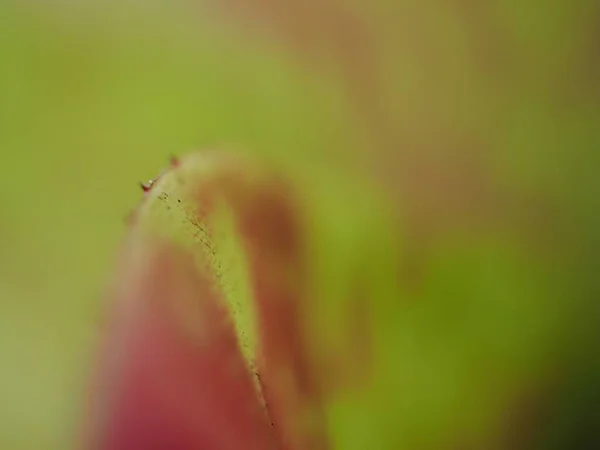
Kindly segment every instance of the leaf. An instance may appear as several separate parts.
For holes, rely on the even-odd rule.
[[[209,153],[198,153],[187,157],[144,188],[146,197],[132,217],[132,228],[126,244],[115,291],[115,316],[111,320],[99,378],[103,384],[92,426],[100,434],[101,449],[156,448],[248,448],[317,449],[326,447],[321,388],[315,363],[308,351],[302,308],[308,290],[305,247],[300,217],[301,209],[283,180],[237,159]],[[229,249],[220,246],[237,238],[240,244]],[[250,293],[241,289],[247,276],[251,286]]]

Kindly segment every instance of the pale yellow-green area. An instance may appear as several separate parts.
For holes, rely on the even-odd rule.
[[[235,325],[241,349],[248,363],[250,372],[254,373],[256,345],[255,319],[250,281],[243,245],[235,224],[235,213],[216,189],[211,199],[210,215],[197,200],[203,184],[228,169],[233,154],[206,149],[179,158],[177,166],[168,168],[157,179],[136,212],[133,227],[133,233],[143,235],[141,239],[155,239],[175,245],[194,257],[197,271],[204,271],[214,283],[214,289],[223,295]],[[195,314],[184,309],[183,314]]]

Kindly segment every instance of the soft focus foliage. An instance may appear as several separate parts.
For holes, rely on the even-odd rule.
[[[140,199],[134,181],[154,176],[170,155],[198,148],[234,149],[254,161],[267,161],[299,189],[306,213],[314,306],[306,317],[313,329],[314,351],[343,355],[349,344],[356,351],[363,339],[353,339],[352,298],[357,293],[369,301],[368,316],[372,321],[373,366],[357,377],[371,376],[374,383],[340,394],[327,403],[326,422],[336,449],[593,448],[598,439],[597,385],[600,375],[595,349],[598,336],[600,190],[597,175],[600,139],[600,12],[596,1],[360,1],[90,2],[6,0],[0,4],[0,165],[4,171],[0,183],[0,353],[3,359],[0,380],[0,448],[20,449],[70,449],[80,417],[105,291],[129,209]],[[338,367],[361,373],[361,364],[341,357]]]

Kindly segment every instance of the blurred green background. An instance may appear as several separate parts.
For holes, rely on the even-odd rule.
[[[127,215],[142,196],[137,184],[155,176],[171,155],[198,148],[238,145],[300,163],[318,164],[324,151],[335,155],[368,142],[355,123],[334,69],[316,74],[262,39],[243,41],[187,4],[160,2],[54,2],[5,0],[0,3],[0,365],[0,449],[69,449],[77,426],[103,301]],[[377,130],[403,136],[403,150],[418,157],[443,141],[452,151],[462,148],[461,130],[475,130],[486,138],[494,183],[542,201],[554,213],[552,227],[541,221],[537,230],[557,245],[549,249],[548,266],[533,271],[509,233],[482,237],[472,248],[454,235],[435,251],[427,269],[428,285],[418,298],[421,306],[404,315],[400,305],[386,302],[382,315],[402,321],[380,325],[380,337],[393,357],[382,386],[396,386],[397,363],[410,362],[393,400],[407,399],[403,410],[391,401],[388,416],[383,415],[389,389],[382,388],[371,402],[382,415],[370,417],[362,410],[340,407],[341,439],[349,449],[370,438],[368,429],[396,430],[395,413],[415,421],[402,423],[406,438],[429,434],[428,424],[436,423],[439,404],[451,409],[458,394],[480,380],[483,401],[495,402],[490,381],[472,368],[477,339],[484,336],[506,359],[495,364],[518,377],[521,366],[536,370],[535,351],[552,346],[553,331],[578,330],[569,341],[557,338],[553,350],[583,364],[579,382],[560,399],[573,410],[562,426],[578,414],[591,386],[598,380],[593,347],[596,320],[600,239],[600,189],[598,178],[600,135],[599,13],[593,1],[523,1],[491,2],[489,8],[478,8],[470,2],[435,2],[439,9],[407,3],[399,15],[392,14],[396,1],[356,2],[374,27],[384,73],[378,80],[387,103],[383,115],[390,120]],[[447,319],[456,299],[464,301],[454,321]],[[478,414],[475,406],[455,420],[467,422]],[[563,323],[554,330],[548,323],[563,313]],[[331,234],[344,228],[344,223],[334,223]],[[504,33],[511,37],[505,42],[492,39]],[[446,370],[442,384],[432,376]],[[488,373],[496,369],[488,354]],[[503,388],[511,382],[500,378],[498,385]],[[524,314],[514,323],[514,311]],[[497,28],[477,27],[492,22]]]

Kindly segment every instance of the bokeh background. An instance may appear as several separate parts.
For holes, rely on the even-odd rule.
[[[442,226],[451,219],[438,215],[436,195],[422,188],[444,174],[418,172],[419,162],[431,158],[440,165],[474,154],[469,151],[481,145],[491,171],[484,176],[508,190],[522,193],[515,204],[509,202],[490,205],[535,225],[533,234],[553,243],[548,262],[563,259],[564,266],[549,265],[562,276],[544,286],[563,304],[547,312],[535,295],[523,323],[514,330],[546,329],[546,321],[564,314],[572,340],[557,339],[558,354],[569,354],[582,367],[561,392],[561,408],[573,413],[555,423],[569,430],[573,420],[594,431],[596,401],[590,394],[599,379],[595,333],[600,282],[596,281],[600,247],[600,14],[594,1],[323,2],[323,5],[347,4],[372,32],[362,35],[360,21],[336,19],[337,6],[323,6],[308,0],[304,8],[276,7],[277,2],[224,2],[223,12],[259,18],[247,28],[216,19],[219,2],[70,1],[3,0],[0,4],[0,449],[72,449],[104,295],[125,228],[125,219],[142,195],[137,182],[154,178],[169,156],[195,149],[237,145],[301,164],[303,161],[321,161],[335,168],[367,161],[393,189],[420,195],[429,209],[419,218]],[[429,295],[431,298],[461,298],[469,266],[480,267],[477,256],[464,252],[439,256]],[[434,309],[415,312],[398,341],[410,342],[412,332],[428,322],[425,334],[435,341],[436,329],[447,322]],[[522,274],[509,259],[473,276],[485,281],[482,296],[506,286],[494,268]],[[412,362],[420,361],[420,373],[436,372],[446,357],[436,355],[421,360],[416,348],[404,348]],[[479,314],[491,323],[515,319],[502,308],[494,312],[464,306],[469,314]],[[528,339],[527,334],[513,334],[514,342],[507,344],[509,353]],[[528,209],[532,200],[543,212],[530,217],[518,208]],[[452,349],[468,347],[471,335],[453,341]],[[454,194],[479,191],[478,181]],[[519,286],[506,288],[505,297],[524,291]],[[353,150],[373,150],[374,161]],[[398,178],[408,175],[408,185],[395,186]],[[269,8],[281,13],[277,27]],[[377,61],[376,76],[364,68]],[[429,387],[427,379],[416,384],[424,392]],[[491,247],[504,249],[501,239]]]

